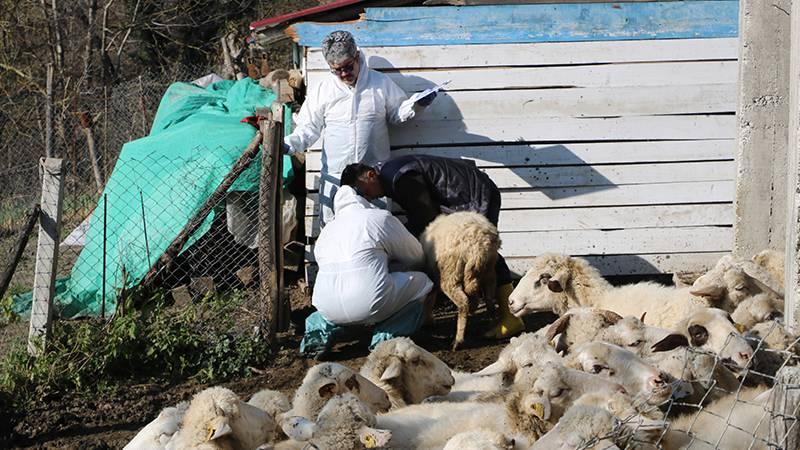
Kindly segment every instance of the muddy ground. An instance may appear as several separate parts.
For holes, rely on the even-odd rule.
[[[105,394],[90,399],[74,396],[48,399],[30,410],[20,412],[14,417],[5,417],[0,420],[0,428],[9,428],[1,433],[8,439],[0,444],[1,448],[64,449],[118,449],[123,447],[141,427],[154,418],[161,409],[185,400],[209,385],[190,380],[179,384],[143,384],[124,386],[113,395]],[[455,311],[451,304],[440,302],[435,315],[436,319],[433,325],[422,329],[414,338],[415,342],[428,349],[455,369],[473,371],[484,367],[494,360],[507,341],[488,341],[480,338],[480,332],[490,325],[491,319],[485,312],[479,310],[470,323],[467,331],[468,339],[466,348],[455,352],[449,351],[455,329]],[[231,389],[245,399],[260,389],[269,388],[291,394],[301,381],[307,369],[317,361],[303,359],[298,353],[299,337],[295,331],[281,335],[281,347],[276,356],[267,367],[253,367],[251,376],[219,384]],[[368,334],[337,343],[329,359],[356,368],[360,367],[368,353]],[[546,314],[527,318],[528,330],[534,330],[553,320],[555,316]],[[292,289],[292,302],[295,310],[308,305],[310,300],[297,289]],[[17,331],[26,332],[26,327],[18,327]]]

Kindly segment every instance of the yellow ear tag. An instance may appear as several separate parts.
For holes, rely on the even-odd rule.
[[[541,403],[533,403],[532,408],[534,415],[540,419],[544,420],[544,411],[545,409],[543,404]]]
[[[376,448],[377,446],[377,442],[375,437],[371,434],[368,434],[363,437],[363,444],[364,444],[366,448]]]
[[[212,427],[208,427],[208,432],[205,440],[208,441],[210,441],[213,436],[215,432],[215,429]]]
[[[741,333],[745,333],[747,330],[745,326],[741,324],[737,323],[736,325],[735,323],[735,328]]]

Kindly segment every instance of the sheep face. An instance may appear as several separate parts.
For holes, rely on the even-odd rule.
[[[540,418],[552,422],[557,422],[568,408],[581,396],[588,393],[601,393],[609,395],[626,391],[623,386],[608,379],[576,370],[554,365],[548,365],[536,379],[532,387],[523,397],[521,405],[529,415],[535,415]]]
[[[296,392],[293,404],[296,410],[300,404],[300,415],[312,420],[328,400],[335,395],[351,392],[356,395],[374,411],[379,412],[385,412],[392,406],[386,392],[364,377],[348,367],[335,363],[323,363],[312,367],[307,373],[300,388]]]
[[[593,308],[577,308],[568,311],[558,319],[549,327],[545,337],[549,343],[558,336],[555,346],[556,351],[560,353],[565,352],[577,345],[593,340],[603,330],[612,326],[624,318],[612,311]]]
[[[567,367],[576,368],[586,372],[603,376],[618,382],[623,385],[630,395],[644,399],[648,404],[658,405],[668,401],[672,394],[672,388],[668,382],[668,375],[647,364],[631,352],[615,345],[602,342],[591,342],[578,347],[567,359]]]
[[[783,307],[782,302],[776,302],[773,297],[765,293],[763,293],[747,299],[741,302],[731,315],[732,318],[735,323],[745,329],[749,329],[753,327],[758,323],[772,320],[781,319],[783,316]],[[737,325],[737,329],[741,328]]]
[[[706,308],[697,311],[679,325],[676,329],[677,333],[669,335],[652,346],[654,351],[666,351],[682,346],[687,346],[716,353],[724,360],[732,361],[739,368],[747,368],[753,356],[753,350],[736,327],[730,315],[725,311],[714,308]]]
[[[533,333],[525,333],[511,339],[510,343],[502,350],[496,362],[476,373],[480,376],[491,376],[502,374],[505,380],[517,382],[520,376],[520,370],[527,369],[541,368],[548,363],[554,363],[559,364],[561,360],[560,356],[548,345],[546,339]]]
[[[389,390],[393,396],[402,396],[402,403],[409,404],[421,403],[427,397],[448,394],[455,381],[450,368],[441,360],[426,350],[415,344],[410,338],[396,338],[380,343],[373,351],[362,369],[362,373],[389,386]],[[397,398],[394,403],[400,403]]]
[[[730,310],[734,309],[745,300],[756,295],[764,293],[770,295],[775,301],[779,300],[780,295],[758,280],[747,273],[730,255],[726,255],[718,261],[717,265],[710,271],[697,279],[690,290],[690,294],[706,298],[713,305]]]
[[[557,314],[561,314],[572,308],[581,306],[569,295],[570,287],[570,258],[562,255],[548,254],[534,259],[532,266],[519,282],[509,298],[511,312],[518,317],[537,312],[547,312],[551,311]]]

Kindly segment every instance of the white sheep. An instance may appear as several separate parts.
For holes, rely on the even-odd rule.
[[[594,308],[575,308],[567,311],[548,327],[541,329],[537,334],[544,330],[545,339],[551,343],[555,340],[554,346],[557,353],[566,353],[572,348],[577,345],[596,340],[600,340],[598,336],[605,330],[624,319],[616,312]]]
[[[768,295],[776,301],[783,301],[782,287],[780,292],[761,281],[756,277],[747,272],[749,267],[751,273],[756,265],[747,261],[738,261],[729,254],[721,258],[711,270],[696,280],[690,290],[691,294],[706,298],[711,305],[724,309],[729,312],[733,312],[738,305],[746,299],[758,295]]]
[[[769,275],[773,283],[765,282],[769,285],[776,284],[781,287],[784,286],[785,278],[785,253],[777,250],[763,250],[751,258],[753,262],[764,269]]]
[[[360,370],[360,374],[377,385],[387,393],[394,408],[422,402],[426,398],[432,396],[439,396],[448,394],[455,381],[449,367],[437,357],[417,345],[410,338],[396,338],[382,342],[375,347]]]
[[[653,345],[653,351],[665,351],[684,346],[689,346],[693,348],[712,352],[718,355],[724,360],[730,360],[740,369],[745,369],[750,366],[753,355],[753,350],[735,326],[731,317],[727,312],[716,308],[704,308],[695,311],[683,319],[675,327],[674,332]]]
[[[738,389],[741,383],[735,374],[722,363],[716,354],[696,350],[689,347],[681,347],[672,350],[654,353],[643,359],[646,363],[660,370],[669,376],[669,380],[673,387],[673,398],[683,403],[694,404],[706,403]]]
[[[375,412],[387,411],[392,405],[386,392],[364,377],[350,368],[337,363],[327,362],[315,366],[309,369],[300,386],[295,393],[292,405],[292,409],[284,415],[305,417],[310,420],[315,420],[318,413],[332,396],[349,392],[354,392]]]
[[[742,389],[739,393],[733,393],[711,403],[693,414],[683,415],[673,420],[661,443],[665,449],[724,449],[728,450],[747,449],[767,449],[766,440],[769,426],[770,414],[767,404],[771,391],[761,388]]]
[[[204,390],[194,396],[184,415],[180,428],[167,445],[166,449],[185,450],[233,450],[243,448],[254,449],[269,442],[275,429],[275,423],[269,415],[260,409],[243,402],[231,390],[221,387],[213,387]]]
[[[349,450],[353,449],[385,447],[390,441],[392,431],[374,428],[376,424],[376,418],[368,406],[352,393],[332,396],[319,413],[316,421],[311,421],[304,417],[297,416],[285,417],[281,424],[284,433],[296,442],[308,442],[310,448],[330,450]],[[287,442],[277,444],[276,449],[293,448],[297,445],[293,442]]]
[[[462,401],[474,399],[487,392],[496,392],[507,387],[517,379],[518,375],[522,369],[532,370],[536,369],[541,370],[549,363],[561,364],[561,359],[558,355],[548,344],[545,338],[533,333],[525,333],[511,339],[509,343],[500,353],[496,362],[475,373],[453,371],[455,382],[450,393],[445,396],[429,399],[429,401]]]
[[[441,215],[428,225],[420,237],[420,241],[424,251],[429,275],[438,282],[443,293],[456,305],[458,312],[456,336],[453,345],[454,350],[463,344],[465,331],[469,312],[477,306],[478,301],[482,298],[489,308],[493,309],[496,304],[496,281],[495,266],[497,259],[497,253],[501,244],[497,228],[482,215],[472,212],[458,212],[447,215]]]
[[[165,449],[168,443],[178,430],[189,404],[188,402],[182,402],[173,407],[168,407],[161,411],[157,417],[140,430],[137,434],[122,450],[156,450]]]
[[[678,289],[649,282],[613,287],[586,260],[558,254],[545,254],[534,259],[531,267],[509,297],[511,311],[517,316],[538,312],[549,311],[562,315],[572,308],[585,307],[593,307],[612,311],[622,316],[631,316],[640,317],[646,314],[645,322],[658,327],[671,328],[692,311],[712,305],[705,299],[691,295],[688,288]]]
[[[763,293],[746,299],[741,302],[733,312],[731,316],[735,323],[745,329],[752,329],[757,323],[778,319],[783,317],[784,305],[784,301],[766,293]]]
[[[442,450],[513,450],[515,447],[515,440],[499,432],[485,428],[481,428],[476,430],[467,431],[457,434],[448,441]]]
[[[591,342],[578,346],[565,360],[565,366],[595,374],[599,374],[619,383],[624,386],[628,393],[635,398],[640,399],[651,405],[659,405],[669,400],[673,392],[669,377],[663,372],[646,363],[633,353],[618,346],[603,342]]]
[[[264,389],[253,394],[247,403],[260,409],[268,413],[272,417],[276,424],[276,434],[281,432],[279,423],[284,413],[288,412],[291,408],[291,403],[286,395],[278,391],[268,389]]]

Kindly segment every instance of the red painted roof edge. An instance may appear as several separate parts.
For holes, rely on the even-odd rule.
[[[278,25],[284,23],[297,20],[310,15],[360,3],[365,0],[338,0],[327,4],[298,11],[287,14],[272,17],[253,22],[249,25],[251,30],[255,30],[261,28]]]

